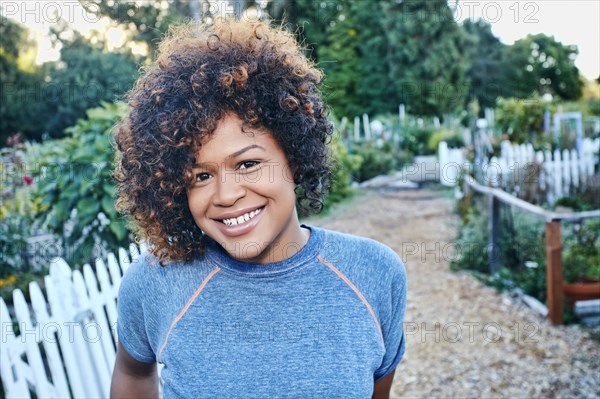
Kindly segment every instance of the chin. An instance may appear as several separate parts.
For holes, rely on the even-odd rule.
[[[261,263],[260,258],[266,254],[266,248],[262,245],[253,242],[243,243],[238,242],[232,245],[223,246],[226,250],[229,255],[237,260],[245,262],[256,263]]]

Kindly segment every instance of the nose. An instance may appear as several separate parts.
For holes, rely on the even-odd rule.
[[[214,203],[216,206],[227,207],[234,205],[237,201],[246,195],[246,189],[244,188],[242,179],[234,173],[228,173],[225,171],[219,178],[216,187],[216,191],[214,197]]]

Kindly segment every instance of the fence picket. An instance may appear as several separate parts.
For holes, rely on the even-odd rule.
[[[520,193],[522,188],[518,186],[519,178],[527,165],[536,162],[540,168],[539,178],[536,184],[545,200],[550,205],[563,196],[579,192],[588,182],[588,178],[593,175],[600,147],[600,139],[592,140],[586,137],[583,141],[581,152],[574,149],[569,150],[539,151],[535,152],[531,143],[518,145],[504,139],[500,144],[500,156],[484,159],[475,171],[475,176],[484,179],[486,185],[501,188],[509,192]],[[440,142],[438,149],[440,168],[440,180],[442,184],[455,187],[458,179],[452,178],[460,173],[460,167],[466,168],[467,164],[463,154],[464,149],[449,148],[445,142]],[[450,167],[453,162],[458,167]]]
[[[100,284],[100,289],[102,298],[102,302],[104,302],[105,307],[108,317],[110,325],[116,325],[117,319],[116,298],[113,294],[114,292],[113,287],[109,279],[108,271],[104,262],[102,259],[97,259],[96,264],[96,275]]]
[[[32,307],[36,317],[37,322],[42,326],[41,337],[53,383],[54,393],[53,397],[69,397],[70,395],[67,383],[62,360],[59,352],[57,335],[63,333],[60,325],[54,318],[49,316],[47,309],[47,302],[37,282],[30,282],[29,289]]]
[[[49,303],[52,313],[59,324],[65,329],[58,337],[65,367],[73,395],[73,397],[78,398],[86,397],[85,389],[81,375],[81,371],[78,365],[76,348],[71,344],[74,331],[70,316],[65,313],[65,309],[62,304],[62,294],[59,287],[55,285],[56,278],[56,271],[54,276],[45,276],[45,285]],[[51,265],[51,274],[54,265]]]
[[[106,397],[110,395],[110,381],[116,355],[116,324],[117,318],[116,301],[121,280],[130,263],[148,249],[144,243],[139,247],[133,244],[126,249],[119,249],[119,262],[114,253],[107,254],[106,264],[100,258],[96,263],[96,273],[89,264],[83,266],[83,272],[74,270],[61,258],[53,259],[48,276],[44,277],[45,294],[36,282],[29,283],[30,305],[20,290],[14,290],[13,295],[15,304],[16,322],[20,324],[21,337],[16,335],[12,326],[14,322],[4,301],[0,300],[0,320],[3,348],[0,352],[0,374],[6,399],[39,397],[58,398],[71,398]],[[42,347],[46,357],[42,356]]]
[[[27,361],[33,377],[37,395],[44,397],[53,397],[54,391],[49,382],[46,373],[39,346],[41,339],[41,324],[32,322],[29,306],[26,301],[24,295],[20,289],[13,290],[13,298],[16,317],[19,322],[21,336],[34,334],[35,339],[26,339],[25,342]]]
[[[119,248],[118,251],[119,259],[119,263],[122,271],[122,275],[124,275],[128,268],[131,263],[131,259],[127,251],[123,248]]]
[[[572,149],[570,154],[571,164],[571,182],[573,186],[575,191],[577,191],[580,186],[579,169],[580,158],[576,150]]]
[[[117,298],[118,291],[121,281],[121,270],[119,266],[118,262],[114,253],[109,253],[107,256],[107,263],[110,276],[111,280],[113,283],[113,293],[112,291],[113,298]]]
[[[62,259],[52,264],[50,268],[50,273],[55,279],[58,288],[61,290],[62,304],[65,308],[65,314],[72,326],[79,331],[72,334],[71,340],[70,344],[76,354],[74,366],[86,372],[80,374],[80,380],[83,386],[84,392],[83,397],[102,397],[104,396],[99,388],[95,375],[92,371],[96,369],[94,362],[86,341],[88,339],[84,335],[83,323],[88,309],[81,308],[72,280],[72,272],[69,266]]]
[[[570,153],[568,150],[564,149],[562,153],[562,174],[564,185],[563,184],[564,190],[564,195],[569,195],[571,191],[571,175],[570,170],[571,172],[570,163]]]
[[[5,344],[5,350],[0,351],[0,376],[4,385],[5,395],[7,399],[25,398],[30,399],[31,397],[24,371],[26,365],[20,358],[21,349],[20,341],[17,341],[8,308],[2,298],[0,298],[0,326],[2,326],[2,343]]]
[[[82,322],[86,337],[86,341],[96,368],[98,385],[105,395],[109,394],[107,389],[110,385],[110,377],[115,358],[114,351],[114,345],[111,338],[110,327],[107,323],[103,310],[101,301],[92,301],[86,289],[86,284],[84,277],[81,272],[77,270],[73,272],[73,283],[83,309],[88,310]],[[92,337],[87,332],[91,326],[96,326],[97,335]]]
[[[136,261],[137,259],[140,255],[140,251],[138,247],[135,244],[131,243],[130,242],[129,249],[130,253],[132,262]]]

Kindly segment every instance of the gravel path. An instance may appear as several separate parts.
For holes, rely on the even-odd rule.
[[[554,326],[508,296],[483,285],[469,275],[451,272],[448,267],[448,259],[458,221],[452,211],[454,202],[437,191],[424,189],[405,191],[371,191],[353,200],[323,219],[309,220],[311,224],[376,239],[388,245],[400,254],[406,264],[409,284],[405,331],[407,342],[407,352],[396,373],[391,396],[402,398],[488,398],[492,397],[563,398],[600,398],[600,342],[577,326]]]

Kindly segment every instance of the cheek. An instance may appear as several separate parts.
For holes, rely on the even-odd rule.
[[[198,191],[193,191],[188,194],[188,206],[191,213],[194,218],[198,218],[203,216],[206,210],[205,196],[201,195]]]

